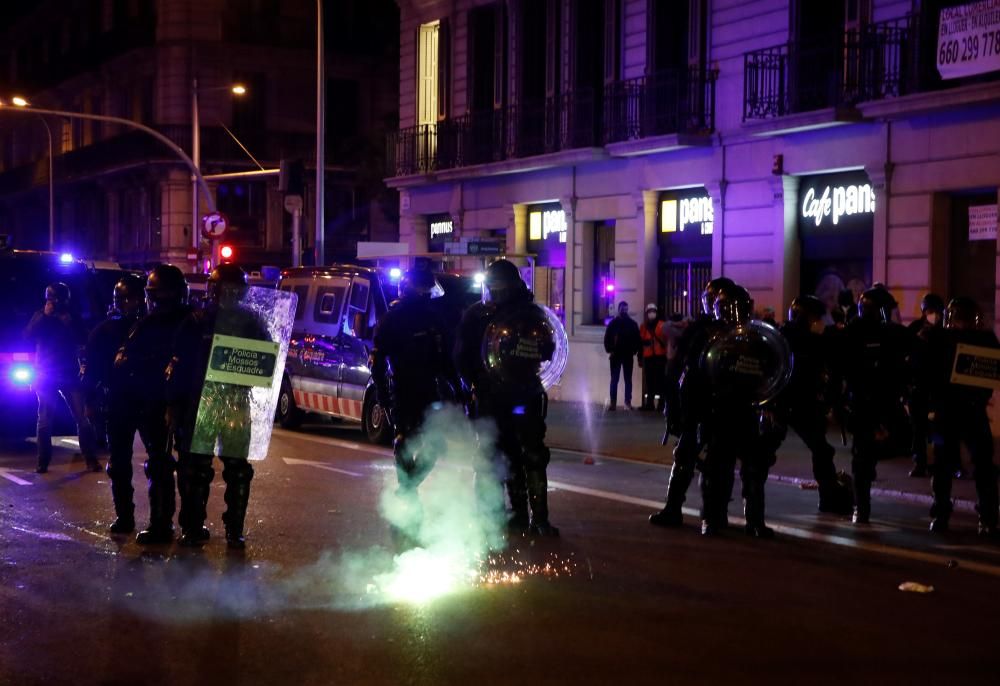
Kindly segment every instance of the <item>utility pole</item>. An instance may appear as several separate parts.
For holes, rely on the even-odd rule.
[[[317,102],[316,117],[316,182],[314,261],[315,266],[322,266],[325,261],[325,120],[325,69],[323,15],[323,0],[316,0],[317,18],[317,48],[316,53],[317,65],[316,98]]]

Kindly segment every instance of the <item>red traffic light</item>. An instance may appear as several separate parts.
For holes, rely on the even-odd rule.
[[[232,261],[235,255],[235,250],[233,246],[229,244],[222,244],[220,247],[219,254],[221,261],[227,262]]]

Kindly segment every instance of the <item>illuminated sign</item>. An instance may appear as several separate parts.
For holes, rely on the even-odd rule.
[[[433,239],[438,236],[449,235],[453,233],[453,224],[452,220],[448,219],[449,220],[435,221],[430,222],[430,237]]]
[[[564,210],[559,210],[533,211],[529,213],[529,240],[546,240],[551,234],[558,234],[559,243],[565,243],[567,236],[567,225]]]
[[[688,228],[697,226],[698,232],[702,235],[712,235],[714,225],[714,208],[711,196],[704,196],[676,199],[676,198],[661,200],[661,233],[667,233],[686,232]]]
[[[801,209],[801,219],[814,222],[818,228],[827,218],[831,219],[833,225],[837,225],[842,218],[874,213],[876,202],[875,193],[870,184],[841,186],[824,186],[822,192],[811,186],[804,192]]]

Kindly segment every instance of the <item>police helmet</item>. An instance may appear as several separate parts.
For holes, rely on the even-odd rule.
[[[982,312],[975,300],[969,297],[956,297],[949,302],[945,311],[944,326],[950,329],[980,329],[983,322]]]
[[[882,285],[865,290],[858,301],[858,316],[864,320],[885,322],[890,321],[893,311],[897,306],[896,302],[892,295]]]
[[[70,288],[64,283],[60,282],[53,282],[48,285],[45,290],[45,300],[54,302],[58,304],[67,305],[71,298]]]
[[[931,312],[943,313],[945,309],[945,304],[942,297],[934,293],[928,293],[922,298],[920,307],[921,313],[925,314]]]
[[[124,274],[115,285],[113,291],[113,308],[119,312],[133,312],[139,309],[143,301],[144,295],[144,284],[142,279],[134,274]]]
[[[714,317],[714,303],[721,288],[736,286],[735,282],[726,277],[718,277],[708,281],[703,291],[701,299],[704,314]]]
[[[716,294],[713,305],[714,317],[719,321],[731,324],[743,323],[751,319],[753,310],[753,300],[749,292],[741,286],[734,284],[721,287]]]
[[[518,293],[527,289],[517,266],[505,259],[501,259],[494,262],[487,268],[484,281],[488,294],[488,299],[499,304],[509,301]]]
[[[816,321],[820,320],[826,315],[827,309],[824,303],[817,297],[813,295],[803,295],[793,299],[788,309],[787,320],[793,323],[805,325],[809,325]]]
[[[434,288],[436,283],[433,273],[427,269],[415,268],[406,271],[400,279],[398,287],[398,294],[400,298],[425,296],[430,295]]]
[[[214,268],[207,279],[206,295],[208,302],[219,304],[223,295],[238,301],[244,296],[249,287],[249,281],[247,273],[240,267],[233,263],[223,263]]]
[[[182,272],[178,267],[168,264],[160,264],[150,271],[147,278],[145,289],[147,306],[151,311],[163,307],[176,307],[186,303],[188,296],[188,285]]]

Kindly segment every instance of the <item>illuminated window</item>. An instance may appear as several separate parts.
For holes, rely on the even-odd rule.
[[[661,232],[668,233],[677,231],[677,209],[678,201],[675,199],[661,201]]]
[[[439,48],[439,35],[440,21],[435,21],[419,26],[418,60],[418,125],[425,125],[436,124],[438,116],[438,70]]]
[[[529,214],[529,240],[540,240],[542,237],[542,211],[534,211]]]

